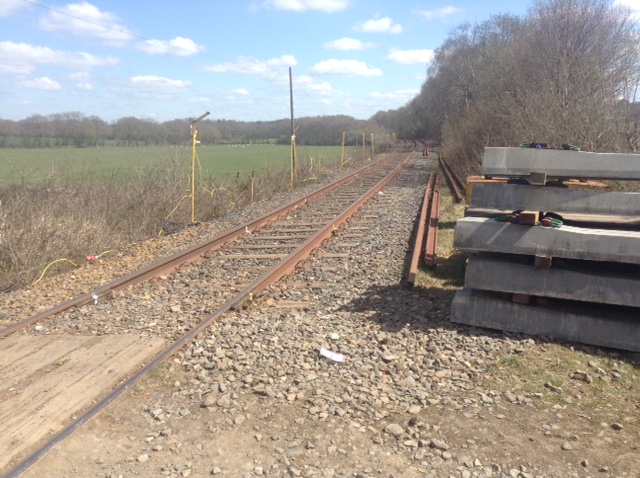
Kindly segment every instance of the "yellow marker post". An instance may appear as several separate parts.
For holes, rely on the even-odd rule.
[[[191,123],[192,141],[192,153],[191,176],[191,223],[193,224],[195,221],[195,175],[197,152],[196,154],[197,136],[197,131],[194,127],[194,124],[201,120],[210,114],[210,112],[206,112],[196,119]]]

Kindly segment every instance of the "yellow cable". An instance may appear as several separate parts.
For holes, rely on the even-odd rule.
[[[179,201],[177,205],[175,207],[165,218],[167,221],[180,206],[185,199],[190,198],[190,195],[184,195]]]
[[[79,265],[70,260],[65,258],[61,258],[52,262],[48,265],[46,267],[43,271],[39,278],[34,282],[33,281],[32,285],[35,285],[42,280],[48,270],[56,263],[65,261],[69,262],[75,267],[79,267]]]

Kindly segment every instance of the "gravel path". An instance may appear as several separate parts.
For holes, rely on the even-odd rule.
[[[567,399],[547,407],[546,395],[514,389],[491,377],[490,365],[497,359],[547,353],[552,345],[517,336],[456,326],[448,321],[450,296],[426,289],[404,289],[401,277],[412,229],[431,164],[416,156],[415,163],[367,206],[322,249],[327,253],[349,253],[348,258],[311,258],[287,280],[265,292],[249,309],[230,313],[38,463],[26,476],[147,477],[462,477],[533,477],[640,476],[637,441],[640,437],[636,411],[629,410],[629,422],[595,424],[576,417]],[[163,334],[164,330],[175,330],[196,309],[186,310],[160,298],[183,293],[172,279],[134,287],[133,293],[156,307],[156,312],[128,310],[124,292],[111,301],[123,309],[105,316],[86,320],[81,309],[61,326],[44,324],[38,333],[114,333]],[[115,316],[135,315],[138,328],[117,329]],[[6,313],[27,296],[19,296],[2,307]],[[609,377],[608,364],[592,364]],[[79,326],[69,331],[70,319]]]

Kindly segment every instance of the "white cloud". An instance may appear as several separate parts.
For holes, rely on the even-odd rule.
[[[39,26],[46,31],[55,31],[67,34],[97,38],[115,46],[124,46],[130,42],[133,34],[130,30],[120,24],[117,16],[109,12],[101,12],[98,7],[84,1],[80,3],[68,4],[64,7],[50,11],[40,19]]]
[[[381,76],[382,72],[379,68],[371,68],[363,62],[355,60],[343,60],[331,59],[317,63],[312,69],[313,73],[353,76]]]
[[[249,91],[243,88],[238,88],[240,89],[235,89],[231,91],[235,94],[246,96],[249,95]]]
[[[92,84],[85,82],[81,82],[83,83],[77,83],[76,86],[77,89],[87,91],[91,91],[94,89]]]
[[[325,81],[323,82],[316,82],[310,77],[306,75],[302,75],[295,78],[294,81],[296,87],[304,90],[325,95],[333,93],[335,91],[329,83]]]
[[[202,96],[201,97],[193,98],[186,100],[190,103],[207,104],[211,102],[211,98]]]
[[[206,65],[201,70],[216,73],[231,73],[252,75],[256,75],[272,79],[283,78],[288,78],[288,72],[285,73],[285,69],[298,63],[293,55],[283,55],[282,57],[270,59],[266,61],[261,61],[251,57],[240,57],[235,61],[231,61],[213,65]]]
[[[20,83],[20,87],[27,89],[46,90],[50,91],[62,89],[61,85],[57,82],[52,80],[47,77],[43,77],[31,80],[24,81]]]
[[[431,63],[434,55],[434,51],[427,49],[422,49],[418,50],[392,50],[386,58],[389,60],[399,64],[410,64]]]
[[[164,77],[139,75],[131,78],[131,85],[142,94],[145,96],[154,96],[162,99],[166,99],[170,97],[170,95],[182,92],[188,89],[191,85],[191,81],[175,80],[169,79]]]
[[[29,5],[22,0],[0,0],[0,17],[6,17],[11,15],[18,10]]]
[[[16,43],[9,41],[0,42],[0,72],[17,75],[23,75],[32,73],[36,69],[37,65],[49,65],[66,68],[75,69],[87,69],[104,66],[113,66],[118,64],[119,60],[113,57],[106,57],[102,58],[94,56],[84,52],[70,52],[58,50],[54,50],[47,47],[36,46],[23,43]]]
[[[147,40],[137,45],[137,49],[149,54],[169,55],[178,56],[188,56],[197,54],[206,51],[205,47],[201,45],[198,45],[190,39],[181,37],[177,37],[169,41],[157,40]]]
[[[375,44],[363,42],[359,40],[345,37],[340,39],[324,43],[324,48],[330,49],[334,49],[344,51],[356,50],[361,51],[375,46]]]
[[[451,6],[447,6],[436,9],[430,10],[424,10],[416,12],[423,17],[428,20],[441,20],[445,18],[462,12],[463,10],[459,8]]]
[[[363,23],[356,25],[355,30],[363,32],[382,33],[388,33],[397,34],[403,32],[402,26],[398,24],[394,24],[392,19],[386,16],[385,18],[369,20]]]
[[[628,8],[631,10],[632,17],[637,21],[640,21],[640,0],[616,0],[613,2],[613,6],[620,6]]]
[[[76,72],[68,75],[68,78],[72,80],[80,82],[84,82],[88,81],[92,77],[91,76],[88,72],[84,71],[79,71],[81,72]]]
[[[395,102],[406,102],[410,100],[416,96],[421,91],[418,89],[401,89],[383,93],[377,92],[370,93],[368,97],[378,100],[382,100],[387,101],[391,100]]]
[[[338,12],[347,8],[351,2],[351,0],[267,0],[263,5],[267,8],[272,8],[280,10],[286,10],[300,12],[311,10],[316,10],[328,13]]]

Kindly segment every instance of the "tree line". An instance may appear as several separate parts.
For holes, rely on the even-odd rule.
[[[109,123],[96,116],[88,116],[80,112],[66,112],[46,116],[33,115],[19,121],[0,119],[0,147],[93,147],[109,145],[122,146],[134,146],[163,144],[180,145],[190,144],[192,139],[190,126],[193,119],[179,119],[163,122],[132,117],[125,117]],[[220,119],[215,121],[206,119],[197,123],[198,140],[203,144],[274,142],[288,145],[291,141],[291,119],[249,122]],[[388,132],[375,123],[343,115],[299,118],[295,123],[297,143],[301,145],[341,145],[344,131],[347,145],[362,144],[362,133],[366,130],[366,140],[370,142],[370,133],[387,136]]]
[[[637,99],[640,74],[640,48],[638,25],[629,9],[611,5],[607,0],[535,0],[525,16],[497,15],[482,23],[462,25],[452,31],[444,43],[436,51],[434,60],[419,94],[405,106],[397,110],[377,113],[372,119],[404,136],[428,139],[441,144],[441,150],[461,173],[478,174],[484,148],[488,146],[515,146],[523,142],[546,142],[558,145],[570,143],[589,151],[608,152],[640,152],[640,109]]]

